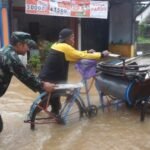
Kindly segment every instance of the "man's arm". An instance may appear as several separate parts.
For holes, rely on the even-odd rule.
[[[19,58],[17,54],[14,53],[9,55],[9,61],[8,59],[7,63],[8,61],[7,66],[12,74],[16,76],[17,78],[31,89],[34,91],[38,91],[42,90],[42,84],[43,84],[40,79],[34,76],[31,72],[26,69]]]
[[[64,51],[66,60],[71,61],[76,61],[80,59],[92,59],[99,60],[101,56],[101,53],[99,52],[88,53],[88,51],[81,51],[77,50],[71,46],[67,45],[65,45],[66,47]]]

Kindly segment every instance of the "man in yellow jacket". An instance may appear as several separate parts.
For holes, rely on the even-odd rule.
[[[91,59],[98,60],[102,57],[108,56],[110,52],[106,51],[101,52],[103,53],[97,52],[96,52],[93,50],[89,50],[81,51],[77,50],[73,47],[74,43],[74,34],[72,30],[67,28],[65,28],[61,30],[59,34],[59,38],[58,42],[54,43],[51,48],[51,50],[50,50],[45,63],[39,75],[39,76],[41,80],[55,83],[66,82],[67,80],[68,74],[68,70],[69,62],[75,62],[81,59]],[[52,112],[56,114],[60,113],[59,112],[60,106],[59,97],[55,97],[54,99],[53,95],[51,98]]]

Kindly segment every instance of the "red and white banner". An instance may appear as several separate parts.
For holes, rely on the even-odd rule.
[[[79,0],[72,0],[71,15],[73,17],[89,17],[90,15],[90,0],[81,0],[83,1]]]
[[[106,1],[91,1],[90,6],[90,17],[93,18],[101,18],[106,19],[108,16],[108,2]]]
[[[49,15],[62,16],[70,16],[71,14],[71,2],[70,2],[66,0],[60,0],[62,1],[59,0],[58,2],[50,1],[50,8]]]
[[[49,8],[50,10],[49,5],[49,0],[26,0],[26,5],[25,3],[26,8],[27,9],[25,9],[27,14],[36,14],[45,15],[49,15]]]
[[[86,18],[98,18],[107,19],[108,15],[108,1],[100,1],[82,0],[26,0],[26,13],[29,14],[39,14],[43,15],[62,16],[73,17]]]

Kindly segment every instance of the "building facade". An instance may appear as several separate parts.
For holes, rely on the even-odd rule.
[[[25,0],[0,0],[0,7],[1,11],[0,16],[0,47],[9,43],[9,36],[12,31],[19,30],[31,33],[34,40],[36,40],[40,36],[45,38],[45,39],[53,42],[57,40],[58,36],[58,32],[64,27],[68,27],[73,29],[75,33],[76,44],[76,48],[83,49],[89,49],[93,48],[97,51],[101,51],[105,49],[108,49],[113,52],[122,54],[124,56],[133,56],[135,53],[134,42],[135,44],[135,22],[136,14],[139,14],[140,12],[145,6],[142,6],[142,1],[147,1],[145,0],[109,0],[108,19],[79,18],[65,17],[50,16],[25,14]],[[147,0],[148,4],[150,4],[149,0]]]

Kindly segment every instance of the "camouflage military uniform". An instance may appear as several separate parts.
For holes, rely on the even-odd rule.
[[[31,72],[26,69],[20,60],[17,53],[16,54],[15,50],[12,45],[8,45],[8,46],[1,49],[0,50],[0,96],[2,96],[4,94],[8,87],[10,83],[12,77],[14,74],[17,78],[31,89],[34,91],[41,91],[42,89],[41,83],[40,79],[36,78]]]

